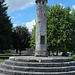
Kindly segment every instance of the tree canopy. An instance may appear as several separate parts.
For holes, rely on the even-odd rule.
[[[73,51],[74,47],[73,47],[75,44],[74,37],[75,37],[74,33],[75,35],[74,29],[75,31],[75,16],[74,18],[75,14],[74,10],[73,9],[71,14],[70,11],[72,10],[68,7],[64,8],[64,7],[58,4],[57,3],[54,7],[54,5],[50,7],[51,6],[47,6],[47,49],[51,51],[57,51],[58,54],[58,51],[63,51],[64,52],[69,51]],[[34,34],[35,36],[35,32],[36,26],[32,31],[31,41],[33,41],[32,46],[36,46],[34,45],[35,43],[35,39]]]
[[[75,10],[73,8],[72,10],[71,13],[72,11],[71,16],[71,22],[72,20],[71,24],[72,22],[71,29],[71,36],[70,34],[71,38],[71,43],[70,44],[72,51],[74,51],[75,53]]]
[[[56,6],[54,6],[49,7],[48,5],[47,10],[48,8],[47,15],[47,35],[48,39],[47,37],[48,41],[48,49],[52,50],[56,50],[54,51],[59,50],[63,50],[66,51],[64,49],[68,50],[65,48],[68,47],[69,41],[70,29],[71,23],[70,19],[70,15],[69,11],[70,13],[70,8],[69,7],[65,8],[63,6],[59,5],[54,5]],[[53,49],[54,48],[56,49]]]
[[[5,50],[10,49],[11,45],[12,31],[12,25],[10,17],[7,15],[7,10],[8,8],[4,2],[6,1],[4,0],[0,0],[0,52],[4,52],[2,51]]]
[[[20,55],[21,54],[21,50],[25,50],[25,49],[30,47],[30,42],[29,44],[30,39],[30,35],[31,36],[27,28],[25,27],[17,26],[14,31],[12,37],[13,37],[12,42],[12,44],[15,49],[20,51]]]
[[[35,36],[36,28],[36,26],[34,25],[33,27],[31,36],[30,41],[30,46],[34,48],[35,48],[35,38],[36,34]]]

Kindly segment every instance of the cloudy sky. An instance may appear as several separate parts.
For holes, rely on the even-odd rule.
[[[31,32],[31,31],[33,27],[34,24],[35,26],[36,12],[36,7],[35,0],[5,0],[5,4],[6,3],[8,7],[8,11],[7,9],[8,14],[12,20],[11,20],[13,24],[13,27],[20,25],[23,26],[27,26],[30,32]],[[74,8],[75,10],[75,0],[48,0],[48,4],[46,5],[52,6],[50,5],[60,4],[64,6],[64,7],[68,7],[69,6],[72,10]]]

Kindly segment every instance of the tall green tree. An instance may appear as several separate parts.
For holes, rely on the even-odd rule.
[[[32,31],[30,41],[30,46],[34,48],[35,48],[35,41],[36,33],[35,35],[36,31],[36,25],[34,25]]]
[[[71,18],[72,23],[71,21],[72,24],[71,29],[71,48],[74,53],[75,51],[75,9],[72,9]]]
[[[63,6],[55,4],[57,5],[54,6],[49,7],[48,5],[47,10],[47,26],[48,24],[47,28],[47,32],[48,36],[47,34],[48,45],[48,49],[54,51],[52,50],[57,51],[58,54],[58,50],[61,51],[65,50],[63,51],[67,50],[67,49],[69,42],[70,28],[71,24],[70,26],[71,22],[70,24],[70,15],[69,11],[70,13],[70,8],[69,7],[65,8]]]
[[[28,28],[19,26],[17,26],[14,31],[12,37],[13,37],[12,42],[13,47],[17,50],[15,51],[19,50],[20,51],[20,55],[21,55],[21,51],[26,49],[27,48],[31,47],[30,46],[30,42],[29,44],[30,39],[30,35],[31,36],[28,30]]]
[[[8,8],[4,2],[6,1],[4,0],[0,0],[0,52],[4,52],[2,51],[5,50],[10,49],[11,45],[11,41],[12,33],[12,24],[10,18],[7,14],[7,10]]]
[[[64,8],[63,6],[55,4],[57,5],[53,6],[49,7],[51,6],[47,6],[47,49],[50,51],[54,51],[52,52],[57,51],[57,55],[58,55],[58,51],[61,51],[65,52],[69,51],[73,51],[74,47],[73,47],[75,44],[74,38],[75,36],[74,37],[75,31],[74,33],[75,29],[75,14],[73,9],[73,12],[70,14],[71,9],[68,7]],[[34,38],[35,34],[35,29],[37,28],[33,28],[32,33],[32,37],[31,35],[32,38],[31,39],[32,43],[31,41],[31,46],[33,46],[34,48],[35,44],[35,36]]]

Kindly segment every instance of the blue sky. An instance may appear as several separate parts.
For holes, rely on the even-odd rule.
[[[9,6],[7,11],[9,16],[11,17],[9,18],[13,18],[11,20],[13,24],[14,27],[18,25],[25,26],[27,26],[30,32],[31,32],[31,28],[32,30],[34,23],[35,25],[36,13],[36,7],[35,0],[5,0],[7,5],[8,6]],[[64,7],[68,7],[69,6],[72,10],[74,8],[75,10],[75,0],[48,0],[48,1],[47,5],[51,6],[52,5],[60,4],[64,6]]]

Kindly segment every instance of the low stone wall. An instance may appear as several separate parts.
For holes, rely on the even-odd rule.
[[[26,48],[26,50],[21,51],[21,54],[24,55],[34,55],[35,51],[35,49],[33,48]],[[11,50],[11,53],[9,54],[16,54],[16,50]],[[17,54],[19,54],[19,49],[18,52]]]
[[[28,48],[20,53],[24,54],[22,55],[34,55],[35,51],[35,49],[33,48]]]

